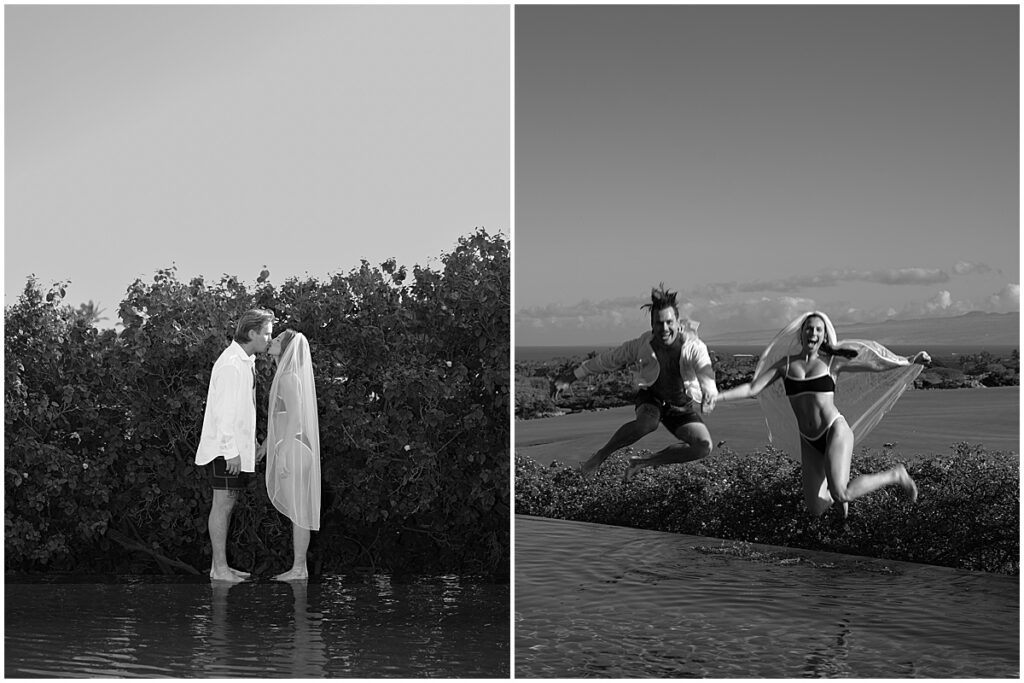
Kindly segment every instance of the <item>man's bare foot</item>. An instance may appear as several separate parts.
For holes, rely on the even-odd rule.
[[[230,568],[220,569],[211,568],[210,573],[210,577],[212,581],[219,581],[223,582],[236,583],[245,581],[248,574],[241,576],[237,571]]]
[[[274,580],[283,581],[299,581],[308,579],[308,572],[306,567],[302,567],[300,568],[293,568],[287,572],[281,574],[274,577]]]
[[[896,467],[898,479],[898,481],[901,487],[910,494],[911,500],[912,502],[916,503],[918,496],[918,490],[916,485],[912,478],[911,478],[904,465],[901,464]]]
[[[624,484],[630,482],[643,465],[640,456],[630,456],[627,461],[627,467],[624,474],[623,480]]]

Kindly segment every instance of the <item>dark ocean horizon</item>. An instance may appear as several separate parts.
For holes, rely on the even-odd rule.
[[[922,346],[892,345],[887,347],[896,354],[908,356],[924,349],[935,359],[950,359],[958,356],[975,354],[986,351],[997,357],[1009,357],[1013,350],[1020,348],[1016,345],[928,345]],[[515,346],[514,351],[514,362],[533,362],[584,356],[593,351],[598,353],[614,348],[614,345],[571,345],[567,346]],[[764,344],[753,345],[719,344],[708,342],[708,350],[720,356],[751,355],[758,355],[766,348]]]

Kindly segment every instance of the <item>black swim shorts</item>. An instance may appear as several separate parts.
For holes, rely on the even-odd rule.
[[[677,405],[668,403],[657,397],[651,389],[641,389],[635,399],[635,406],[637,407],[643,404],[649,404],[658,408],[660,412],[660,421],[674,434],[682,426],[693,423],[705,424],[702,417],[693,401],[689,401],[684,405]]]
[[[247,473],[241,471],[237,474],[233,475],[228,472],[226,461],[223,457],[216,457],[211,464],[211,481],[213,489],[230,490],[235,491],[242,490],[246,487],[247,479]]]

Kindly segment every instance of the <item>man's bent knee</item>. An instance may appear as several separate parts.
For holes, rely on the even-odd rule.
[[[701,438],[691,442],[691,446],[697,454],[698,453],[700,458],[705,458],[709,456],[713,449],[713,445],[710,440]]]
[[[703,459],[709,456],[713,449],[713,443],[707,430],[703,425],[686,425],[676,430],[675,436],[689,447],[695,459]]]

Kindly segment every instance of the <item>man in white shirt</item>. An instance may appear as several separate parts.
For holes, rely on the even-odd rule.
[[[266,353],[270,344],[274,317],[272,312],[262,309],[252,309],[243,314],[237,324],[234,339],[215,362],[211,376],[201,436],[195,459],[196,464],[209,466],[213,490],[213,498],[208,524],[212,547],[211,580],[239,582],[248,577],[248,573],[233,569],[227,564],[226,541],[232,511],[239,491],[245,488],[245,473],[255,473],[256,454],[255,353]]]
[[[652,302],[643,306],[650,309],[652,331],[586,361],[573,371],[558,377],[554,383],[554,397],[574,381],[590,374],[610,372],[632,364],[638,365],[635,381],[638,391],[635,401],[636,419],[620,427],[606,444],[581,465],[583,475],[589,478],[612,453],[634,443],[663,424],[681,441],[656,453],[630,457],[626,474],[627,482],[641,467],[688,462],[708,457],[712,449],[711,436],[697,408],[706,414],[711,411],[717,391],[715,375],[706,345],[696,336],[697,323],[688,320],[680,321],[675,292],[669,292],[662,286],[652,290]]]

